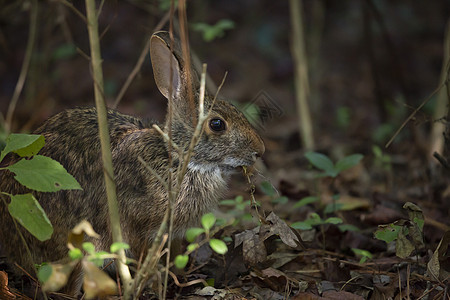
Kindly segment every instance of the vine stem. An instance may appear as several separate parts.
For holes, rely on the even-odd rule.
[[[95,100],[98,118],[99,132],[101,147],[101,153],[102,157],[106,191],[113,242],[122,242],[122,237],[116,191],[116,185],[114,179],[114,173],[112,161],[112,156],[110,146],[110,140],[107,117],[107,111],[104,98],[104,91],[102,67],[102,61],[100,51],[100,44],[98,30],[98,16],[96,11],[95,0],[85,0],[86,5],[87,25],[89,36],[91,57],[91,61],[94,85]],[[128,266],[125,264],[126,260],[125,251],[122,249],[118,252],[119,258],[117,262],[119,272],[124,288],[124,299],[131,299],[131,275]]]

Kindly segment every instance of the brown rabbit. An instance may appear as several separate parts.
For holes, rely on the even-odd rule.
[[[0,247],[10,259],[32,273],[32,264],[58,260],[67,256],[67,237],[70,230],[83,219],[87,219],[102,239],[92,240],[98,250],[108,250],[112,242],[107,208],[99,140],[96,110],[83,108],[63,111],[46,121],[35,133],[44,135],[46,143],[40,153],[59,161],[78,181],[84,190],[63,191],[52,193],[33,192],[46,212],[54,227],[54,232],[50,240],[40,242],[24,230],[21,230],[33,256],[30,260],[3,201],[0,201]],[[162,184],[138,160],[139,156],[163,178],[167,180],[168,168],[168,144],[152,126],[140,119],[108,110],[108,122],[122,229],[124,240],[131,246],[131,254],[136,257],[149,246],[164,215],[168,201],[168,195]],[[228,102],[217,99],[204,126],[200,140],[193,153],[174,208],[174,228],[179,237],[185,229],[196,224],[201,216],[215,207],[226,187],[228,177],[238,167],[252,165],[264,152],[264,143],[240,111]],[[174,51],[170,49],[170,40],[167,32],[157,32],[151,38],[151,57],[155,80],[160,92],[169,99],[170,75],[172,71],[173,109],[172,134],[175,143],[186,150],[194,131],[195,124],[191,121],[197,119],[197,109],[192,110],[188,104],[188,82],[192,83],[196,106],[198,102],[198,78],[193,71],[186,72],[179,45],[175,42]],[[8,171],[0,171],[0,191],[15,194],[30,192],[13,179],[13,174]],[[213,103],[212,97],[205,95],[205,111],[209,110]],[[172,150],[175,166],[178,162],[176,152]],[[168,131],[167,120],[163,128]]]

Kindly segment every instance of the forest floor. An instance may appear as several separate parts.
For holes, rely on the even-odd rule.
[[[256,9],[251,1],[244,1],[238,6],[227,1],[192,3],[189,21],[214,23],[225,17],[235,20],[237,28],[226,32],[225,37],[206,44],[198,33],[191,33],[192,49],[209,63],[208,70],[215,81],[219,83],[225,71],[218,66],[228,65],[229,73],[223,92],[224,98],[231,98],[244,107],[250,103],[268,108],[271,113],[256,124],[265,142],[266,151],[251,177],[239,173],[234,176],[226,201],[222,201],[217,212],[217,217],[235,221],[232,226],[221,227],[214,237],[227,241],[228,251],[225,255],[216,254],[207,244],[194,252],[186,269],[177,273],[177,281],[169,278],[168,299],[422,299],[449,299],[450,246],[450,173],[430,153],[431,127],[447,114],[444,110],[435,114],[434,99],[414,116],[387,149],[385,145],[402,123],[438,85],[441,68],[445,25],[450,7],[442,1],[423,4],[400,1],[392,6],[377,0],[379,8],[366,7],[358,1],[348,1],[342,6],[330,2],[324,5],[323,31],[317,47],[311,27],[311,106],[316,144],[315,151],[326,157],[311,154],[302,147],[295,104],[294,73],[289,44],[289,10],[287,1],[262,1]],[[92,105],[92,83],[87,59],[80,53],[88,50],[84,23],[57,1],[47,1],[42,9],[36,47],[24,92],[15,112],[13,131],[30,132],[47,118],[65,108]],[[101,28],[109,28],[102,39],[107,101],[111,104],[133,67],[146,39],[165,14],[130,2],[105,5],[101,16]],[[9,5],[0,15],[4,27],[0,27],[0,49],[5,60],[0,62],[0,111],[5,116],[21,67],[28,35],[29,12],[20,6]],[[147,58],[118,108],[118,111],[163,120],[166,104],[153,82],[150,63]],[[6,258],[0,257],[0,283],[0,297],[28,287],[33,280],[10,280],[10,288],[6,288],[7,277]],[[160,283],[155,282],[139,299],[158,299]],[[314,5],[305,0],[308,26],[318,25],[313,17]]]

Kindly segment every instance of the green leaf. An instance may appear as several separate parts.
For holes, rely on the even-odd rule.
[[[341,173],[343,171],[351,168],[355,166],[362,160],[363,156],[362,154],[353,154],[348,156],[347,156],[338,161],[335,166],[335,169],[337,173]]]
[[[344,206],[344,204],[342,203],[338,203],[334,202],[336,203],[330,203],[325,206],[323,213],[326,214],[327,214],[342,210],[342,209]]]
[[[40,135],[28,134],[10,134],[6,140],[6,145],[1,153],[0,158],[1,162],[5,156],[10,152],[14,152],[22,157],[29,157],[34,155],[38,153],[40,149],[44,146],[45,142],[44,137]]]
[[[275,204],[284,204],[288,203],[289,200],[288,197],[285,196],[282,196],[274,198],[271,202]]]
[[[48,264],[44,264],[39,268],[37,276],[40,282],[43,283],[47,282],[47,281],[50,277],[53,271],[53,270],[52,266]]]
[[[110,247],[110,251],[111,253],[115,253],[122,249],[126,250],[130,248],[130,247],[127,243],[121,242],[114,242]]]
[[[313,228],[311,224],[301,221],[303,222],[296,222],[291,224],[290,226],[295,229],[304,230],[309,230]]]
[[[226,245],[222,240],[216,239],[211,239],[209,242],[210,247],[217,253],[220,254],[225,254],[228,250],[228,249]]]
[[[187,255],[177,255],[175,258],[174,262],[175,266],[179,269],[181,269],[185,268],[189,260],[189,256]]]
[[[203,227],[206,231],[209,231],[214,225],[216,221],[216,218],[213,213],[208,213],[204,215],[203,215],[201,219],[201,223]]]
[[[219,21],[214,25],[210,25],[205,23],[196,23],[192,25],[193,29],[196,31],[202,32],[203,34],[203,39],[208,42],[213,40],[218,37],[222,37],[224,35],[225,31],[234,28],[234,22],[228,19],[223,19]]]
[[[188,252],[192,252],[196,250],[198,247],[199,249],[199,244],[197,243],[192,243],[187,246],[187,250]]]
[[[233,240],[231,237],[227,236],[226,236],[221,239],[225,242],[230,242],[230,244]]]
[[[15,195],[11,196],[11,202],[8,206],[9,213],[24,227],[34,236],[41,241],[48,240],[51,236],[53,232],[53,227],[45,212],[38,202],[32,194],[25,194],[21,195]]]
[[[323,222],[329,224],[333,224],[335,225],[343,223],[343,220],[337,217],[331,217],[327,219]]]
[[[234,206],[236,205],[236,201],[232,199],[225,199],[227,200],[223,200],[219,202],[220,205],[229,206]]]
[[[65,43],[67,44],[63,44],[55,49],[53,53],[52,58],[56,60],[63,60],[68,59],[74,57],[77,53],[77,49],[75,45],[76,44],[69,43]]]
[[[335,170],[333,162],[325,155],[320,153],[310,151],[310,152],[305,153],[305,156],[310,163],[317,168],[324,171],[327,175],[333,177],[337,176],[337,172]]]
[[[68,173],[60,163],[48,157],[37,155],[28,161],[24,159],[6,168],[16,174],[15,179],[28,188],[34,190],[44,192],[55,192],[60,190],[81,189],[81,187],[74,177]]]
[[[296,203],[293,207],[296,208],[302,207],[308,204],[316,202],[319,200],[319,197],[315,196],[309,196],[304,198],[303,198]]]
[[[186,240],[191,243],[201,234],[205,232],[206,231],[202,228],[192,227],[193,228],[188,228],[185,235],[186,236]]]
[[[83,254],[81,250],[82,249],[76,248],[74,248],[69,250],[69,257],[73,260],[75,260],[83,258]]]
[[[244,197],[242,195],[238,195],[237,197],[236,195],[235,202],[236,203],[243,203],[244,201]]]
[[[359,228],[353,225],[349,224],[342,224],[338,225],[339,230],[342,232],[348,231],[359,232],[360,230]]]
[[[82,244],[82,248],[88,253],[92,255],[93,254],[95,254],[95,247],[93,243],[89,242],[85,242]]]
[[[275,194],[275,190],[271,183],[267,181],[265,181],[261,183],[260,186],[261,191],[266,195],[270,196],[274,196]]]
[[[208,286],[213,287],[214,287],[215,283],[215,279],[213,278],[209,278],[205,280],[207,281],[206,282]]]
[[[370,258],[374,257],[373,256],[372,253],[369,252],[369,251],[361,249],[355,248],[351,248],[352,252],[353,251],[355,255],[360,256],[364,256]]]
[[[377,239],[385,241],[387,243],[389,243],[397,239],[399,233],[402,228],[401,226],[395,225],[391,223],[392,224],[384,225],[379,225],[377,230],[375,231],[374,235]]]

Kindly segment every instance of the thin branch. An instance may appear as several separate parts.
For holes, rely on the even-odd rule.
[[[72,11],[86,23],[87,23],[87,20],[85,16],[76,8],[75,8],[73,4],[66,0],[57,0],[60,2],[64,5],[71,9]]]
[[[138,156],[138,161],[154,176],[163,186],[166,191],[168,188],[168,186],[164,179],[160,176],[159,175],[155,170],[151,168],[145,160],[140,156]]]
[[[18,80],[16,84],[14,92],[10,103],[8,109],[6,116],[5,130],[8,134],[11,130],[12,126],[13,115],[18,101],[24,86],[27,76],[32,56],[34,46],[36,38],[36,34],[38,18],[38,0],[33,0],[31,7],[30,15],[29,34],[24,59]]]
[[[152,127],[162,136],[164,140],[170,144],[177,152],[182,153],[182,149],[171,139],[169,135],[164,132],[157,124],[153,124]]]
[[[388,148],[393,141],[401,131],[411,119],[415,116],[418,111],[420,111],[423,106],[430,101],[433,96],[442,88],[447,84],[448,80],[448,78],[436,89],[419,105],[409,116],[402,124],[397,130],[385,146],[385,148]]]
[[[197,124],[189,146],[188,150],[183,159],[183,163],[181,171],[178,175],[178,187],[180,187],[184,176],[187,170],[188,165],[194,151],[194,147],[197,145],[201,135],[204,121],[208,118],[208,114],[204,115],[204,104],[205,90],[206,64],[203,64],[203,70],[201,76],[200,88],[199,103],[199,115]]]
[[[114,181],[114,172],[112,162],[112,156],[110,146],[110,137],[108,128],[107,113],[104,97],[103,83],[102,62],[100,51],[100,45],[98,32],[97,13],[96,14],[95,0],[86,0],[87,25],[88,29],[90,43],[91,61],[94,83],[95,100],[97,111],[98,123],[104,174],[105,178],[105,183],[112,236],[114,242],[122,242],[122,238],[116,191],[116,185]],[[131,299],[131,275],[128,266],[125,264],[126,260],[125,252],[123,249],[118,252],[120,258],[117,262],[119,273],[123,282],[124,288],[124,299]]]

